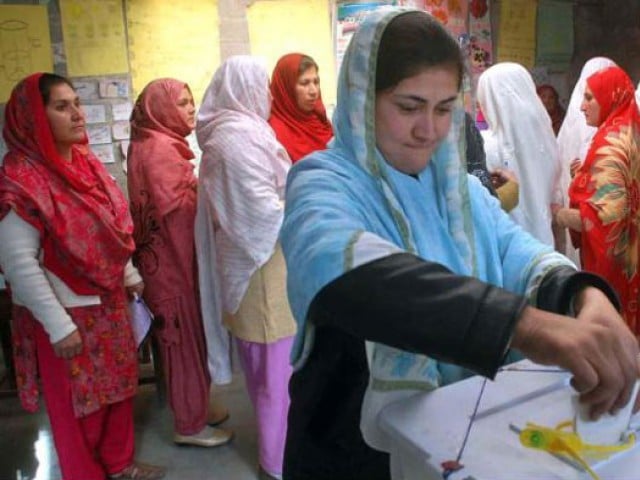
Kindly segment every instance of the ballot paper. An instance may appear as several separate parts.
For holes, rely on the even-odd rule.
[[[584,442],[596,445],[612,445],[620,443],[628,430],[633,412],[632,411],[638,392],[640,381],[637,381],[634,388],[630,399],[626,406],[620,409],[616,414],[612,415],[608,413],[603,414],[596,420],[592,420],[589,416],[588,408],[584,405],[578,402],[578,397],[576,394],[572,399],[575,411],[574,427],[576,432]]]
[[[143,300],[136,294],[129,304],[129,310],[131,319],[131,323],[134,337],[136,343],[136,347],[139,347],[146,337],[150,329],[153,318],[153,315]]]

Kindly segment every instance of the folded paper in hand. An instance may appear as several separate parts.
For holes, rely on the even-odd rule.
[[[129,310],[131,319],[131,323],[136,346],[139,347],[142,342],[146,337],[149,331],[153,319],[153,315],[143,300],[139,296],[135,295],[133,299],[129,303]]]

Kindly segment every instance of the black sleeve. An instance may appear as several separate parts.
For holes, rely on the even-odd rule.
[[[480,180],[482,184],[493,196],[497,196],[496,192],[491,182],[491,178],[486,165],[486,155],[484,149],[484,142],[480,133],[469,113],[465,113],[465,132],[466,152],[467,172],[475,176]]]
[[[543,279],[538,290],[536,307],[544,310],[567,315],[572,313],[572,304],[574,296],[581,290],[589,285],[599,289],[606,295],[617,310],[620,311],[621,305],[617,294],[609,284],[601,277],[592,273],[581,271],[576,271],[573,267],[561,266],[553,269],[548,272]]]
[[[307,318],[318,327],[328,326],[340,329],[359,338],[386,344],[410,352],[426,354],[436,359],[457,364],[489,377],[495,375],[508,348],[514,327],[525,305],[525,298],[473,278],[454,274],[440,264],[426,261],[407,253],[399,253],[362,265],[346,273],[323,288],[313,300]]]

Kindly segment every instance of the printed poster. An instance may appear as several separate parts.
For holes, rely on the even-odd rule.
[[[436,18],[457,38],[467,33],[467,22],[468,0],[400,0],[399,5],[425,10]]]
[[[67,61],[67,70],[70,77],[107,75],[112,74],[129,73],[125,33],[121,0],[60,0],[60,7],[64,44]]]
[[[6,103],[15,84],[30,74],[39,71],[53,71],[53,62],[47,11],[47,7],[39,5],[0,5],[0,103]]]
[[[362,3],[351,3],[339,4],[337,7],[335,41],[336,76],[338,76],[343,58],[351,38],[360,24],[368,14],[383,6],[397,4],[392,0],[386,1],[377,1]]]
[[[573,4],[561,1],[544,0],[539,2],[537,13],[537,41],[536,64],[550,67],[556,67],[561,70],[566,70],[571,61],[574,47],[574,33],[573,28],[566,28],[574,24],[573,11]]]
[[[537,3],[530,0],[503,0],[500,4],[499,35],[498,34],[497,57],[500,62],[509,61],[519,63],[529,69],[534,67],[535,61],[536,39],[536,23]]]

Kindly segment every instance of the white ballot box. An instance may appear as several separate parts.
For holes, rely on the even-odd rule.
[[[559,423],[574,418],[572,399],[575,393],[569,384],[570,375],[552,368],[522,361],[508,367],[519,370],[505,370],[500,372],[494,381],[487,381],[461,460],[463,468],[449,475],[447,480],[588,480],[592,478],[576,461],[564,460],[544,451],[524,447],[514,429],[524,429],[529,422],[554,429]],[[421,393],[389,405],[379,414],[379,426],[390,438],[392,473],[394,480],[442,480],[443,474],[442,463],[456,458],[462,444],[484,380],[481,376],[472,378],[426,393]],[[589,461],[589,465],[602,480],[640,480],[640,438],[633,447],[596,461]],[[631,427],[640,426],[640,413],[631,418]],[[539,369],[552,369],[552,372],[538,372]]]

